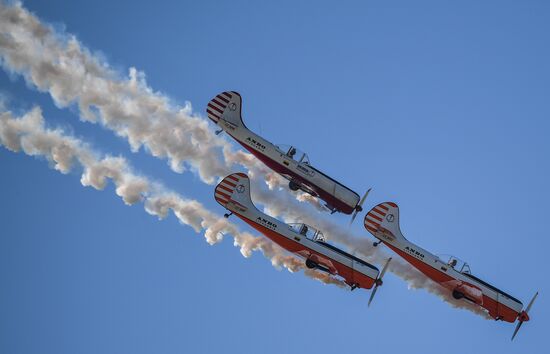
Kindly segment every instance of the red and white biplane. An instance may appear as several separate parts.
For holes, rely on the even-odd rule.
[[[302,223],[296,224],[287,224],[259,211],[252,202],[250,195],[250,184],[248,176],[243,173],[235,173],[224,178],[215,188],[215,200],[230,212],[225,217],[234,214],[245,222],[283,248],[305,260],[305,265],[309,268],[324,271],[336,277],[341,277],[348,286],[353,290],[357,288],[371,289],[375,284],[376,286],[371,295],[370,303],[377,289],[382,283],[382,277],[387,269],[388,261],[381,272],[374,266],[328,243],[321,232],[310,226]]]
[[[337,211],[347,214],[355,213],[353,219],[362,209],[362,205],[368,193],[362,198],[355,192],[322,172],[311,165],[307,155],[301,152],[294,146],[275,145],[249,130],[243,122],[241,114],[242,100],[240,94],[233,91],[220,93],[207,104],[207,116],[222,129],[215,133],[224,131],[271,169],[278,173],[289,181],[289,188],[294,191],[301,190],[325,201],[328,209],[333,213]]]
[[[480,279],[472,274],[469,265],[451,256],[448,260],[444,260],[407,240],[401,232],[399,224],[399,208],[394,202],[386,202],[377,205],[367,213],[364,219],[364,227],[380,241],[374,243],[375,247],[382,242],[431,279],[449,290],[455,299],[464,299],[484,308],[492,318],[509,322],[519,321],[512,337],[512,340],[523,323],[529,320],[528,313],[538,293],[536,293],[525,310],[521,301],[490,284]]]

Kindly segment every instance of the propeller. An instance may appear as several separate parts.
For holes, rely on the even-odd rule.
[[[385,273],[392,258],[390,257],[387,261],[382,270],[378,278],[375,283],[376,284],[372,292],[368,302],[368,305],[369,307],[379,286],[383,284],[382,279]]]
[[[521,327],[524,321],[528,320],[528,316],[527,316],[530,309],[538,295],[538,291],[537,291],[529,303],[525,310],[521,312],[518,318],[519,321],[513,333],[511,340],[513,340]]]
[[[362,206],[366,199],[368,195],[372,188],[369,188],[361,199],[360,201],[355,208],[355,210],[353,214],[350,222],[349,225],[351,225],[357,216],[360,211],[362,211]]]

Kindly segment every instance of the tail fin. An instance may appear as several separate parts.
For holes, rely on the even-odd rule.
[[[367,213],[364,219],[364,225],[367,230],[376,237],[381,239],[385,239],[389,241],[393,241],[397,239],[406,239],[400,231],[399,222],[399,209],[396,203],[390,202],[383,202],[385,203],[378,204]]]
[[[243,212],[254,206],[250,196],[250,182],[248,176],[243,173],[234,173],[224,178],[215,188],[215,197],[216,201],[226,208],[231,205]]]
[[[207,114],[209,118],[217,124],[220,119],[222,119],[236,127],[245,126],[242,120],[241,113],[242,99],[239,93],[232,91],[227,91],[219,94],[210,101],[207,106]]]

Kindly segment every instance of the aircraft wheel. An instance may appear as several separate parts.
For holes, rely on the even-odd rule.
[[[317,264],[311,260],[307,258],[305,263],[307,268],[312,269],[316,268]]]
[[[300,189],[299,185],[296,183],[292,181],[289,182],[289,187],[292,191],[296,191]]]
[[[454,298],[458,300],[462,299],[464,296],[464,294],[456,290],[453,290],[452,294],[453,298]]]

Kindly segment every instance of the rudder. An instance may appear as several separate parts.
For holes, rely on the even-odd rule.
[[[376,237],[392,241],[399,239],[406,239],[400,231],[399,220],[399,209],[396,203],[390,202],[385,202],[377,205],[367,213],[364,219],[364,227],[372,234]]]
[[[234,91],[227,91],[219,94],[211,100],[209,102],[207,106],[207,115],[216,125],[221,119],[235,127],[244,126],[241,115],[242,98],[241,98],[240,94]]]
[[[234,173],[224,178],[215,188],[215,198],[217,202],[227,209],[229,204],[231,204],[243,211],[245,211],[254,206],[251,199],[250,192],[250,182],[248,176],[243,173]]]

